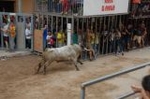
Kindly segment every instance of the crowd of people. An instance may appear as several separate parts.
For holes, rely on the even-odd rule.
[[[147,45],[146,37],[147,35],[147,29],[144,21],[141,21],[137,26],[133,26],[133,24],[129,24],[126,26],[123,25],[123,23],[120,27],[116,28],[111,28],[113,29],[109,30],[106,28],[101,31],[101,33],[97,32],[94,30],[88,27],[86,31],[82,31],[79,27],[78,31],[76,28],[73,32],[72,30],[71,39],[72,40],[71,43],[74,44],[78,44],[80,43],[86,47],[87,49],[85,53],[87,53],[84,57],[90,56],[89,57],[89,59],[92,60],[98,55],[96,54],[105,54],[107,50],[107,53],[115,53],[115,55],[120,55],[118,54],[124,55],[124,51],[128,51],[133,49],[134,48],[141,48]],[[56,47],[60,47],[66,45],[67,45],[67,30],[59,29],[58,32],[50,30],[46,24],[43,33],[43,42],[44,48],[49,47],[49,48]]]
[[[142,3],[142,1],[138,3],[134,3],[132,6],[132,7],[131,11],[132,9],[131,13],[132,17],[137,17],[150,16],[150,2],[149,1],[145,2],[147,1],[144,2],[144,0],[143,1]]]
[[[41,0],[38,1],[40,2],[37,2],[37,7],[40,11],[41,8],[44,8],[45,11],[57,13],[64,14],[76,14],[74,15],[81,14],[82,13],[83,5],[83,0],[47,0],[47,2],[43,3],[41,3]]]
[[[14,16],[11,16],[5,15],[4,14],[3,19],[0,30],[1,30],[0,32],[3,38],[3,41],[1,43],[3,42],[4,47],[6,50],[7,51],[12,52],[16,50],[17,46],[17,31],[16,20]],[[29,19],[31,18],[27,18],[25,22],[26,22],[25,27],[24,33],[25,37],[25,48],[30,49],[31,49],[31,42],[32,36],[31,27],[31,23]]]
[[[3,31],[3,39],[4,45],[6,49],[6,51],[14,51],[15,47],[15,43],[16,31],[16,27],[14,21],[14,17],[8,18],[6,17],[8,16],[4,16],[4,19],[2,24],[2,28],[0,29],[2,33]]]

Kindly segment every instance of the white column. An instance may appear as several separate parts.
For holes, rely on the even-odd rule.
[[[18,0],[18,13],[22,13],[22,0]]]
[[[71,23],[67,23],[67,45],[70,45],[71,43]]]

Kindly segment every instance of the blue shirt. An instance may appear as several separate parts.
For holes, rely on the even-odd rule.
[[[43,34],[43,40],[46,41],[46,40],[48,29],[44,29]]]

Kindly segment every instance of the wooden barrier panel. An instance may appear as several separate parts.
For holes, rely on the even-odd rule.
[[[34,46],[33,44],[34,48],[33,47],[34,51],[43,52],[43,32],[44,31],[35,29],[34,32]]]

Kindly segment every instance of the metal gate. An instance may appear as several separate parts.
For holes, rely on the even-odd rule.
[[[125,15],[104,16],[96,17],[92,17],[74,16],[67,16],[59,14],[45,13],[34,13],[35,18],[35,29],[42,30],[46,24],[47,26],[48,24],[48,29],[56,35],[62,29],[66,36],[67,28],[67,23],[71,23],[72,25],[72,34],[77,33],[78,37],[78,43],[81,42],[86,46],[87,38],[87,30],[89,29],[94,32],[94,37],[93,48],[96,52],[98,54],[107,54],[111,53],[115,51],[113,48],[114,48],[111,43],[109,39],[110,37],[111,31],[115,29],[116,28],[120,28],[122,24],[128,24],[126,23],[127,19],[127,16]],[[104,31],[108,32],[106,33],[108,34],[104,34]],[[56,43],[56,47],[58,47],[57,45]],[[73,40],[72,43],[74,43]],[[64,46],[66,44],[65,42]]]
[[[62,31],[66,37],[63,45],[66,45],[67,39],[67,23],[71,23],[71,29],[72,38],[71,43],[81,43],[86,47],[88,47],[88,33],[89,29],[92,33],[93,31],[94,37],[93,42],[91,42],[92,47],[97,55],[104,55],[108,54],[117,53],[118,48],[117,41],[116,37],[113,36],[115,35],[114,32],[115,30],[119,30],[121,33],[123,30],[123,28],[128,28],[132,23],[132,28],[133,30],[137,28],[141,23],[143,20],[145,23],[145,25],[147,29],[147,35],[145,41],[145,46],[149,45],[149,39],[148,41],[149,35],[149,22],[148,24],[149,19],[147,18],[142,18],[136,19],[130,18],[128,14],[124,15],[120,15],[102,16],[98,16],[88,17],[82,16],[66,15],[47,13],[34,13],[34,24],[35,29],[40,30],[43,32],[43,29],[45,25],[48,25],[48,30],[49,30],[55,35],[56,39],[56,43],[55,47],[58,47],[57,35],[60,31]],[[123,51],[128,51],[128,44],[124,41],[123,40],[121,44]],[[129,44],[130,42],[130,48],[132,51],[132,44],[133,36],[130,38]],[[44,43],[44,41],[42,41],[42,50],[46,47]],[[85,53],[84,58],[87,59],[87,53]],[[74,35],[77,35],[77,37],[75,41],[74,40]],[[132,33],[134,32],[132,31],[131,30],[131,35],[133,35]],[[43,35],[42,38],[43,40]]]
[[[30,27],[30,31],[33,35],[33,16],[32,14],[16,13],[11,13],[1,12],[0,15],[0,22],[1,26],[0,26],[2,29],[5,24],[5,21],[9,26],[10,22],[13,22],[15,25],[16,29],[15,44],[15,50],[24,50],[29,49],[26,46],[26,41],[25,30],[27,27],[28,24]],[[0,31],[1,32],[0,35],[0,47],[1,49],[5,49],[4,36],[4,32]],[[31,48],[28,50],[33,50],[33,36],[31,36]],[[10,34],[8,34],[9,36],[9,46],[11,45],[10,40],[11,42],[10,38]]]

